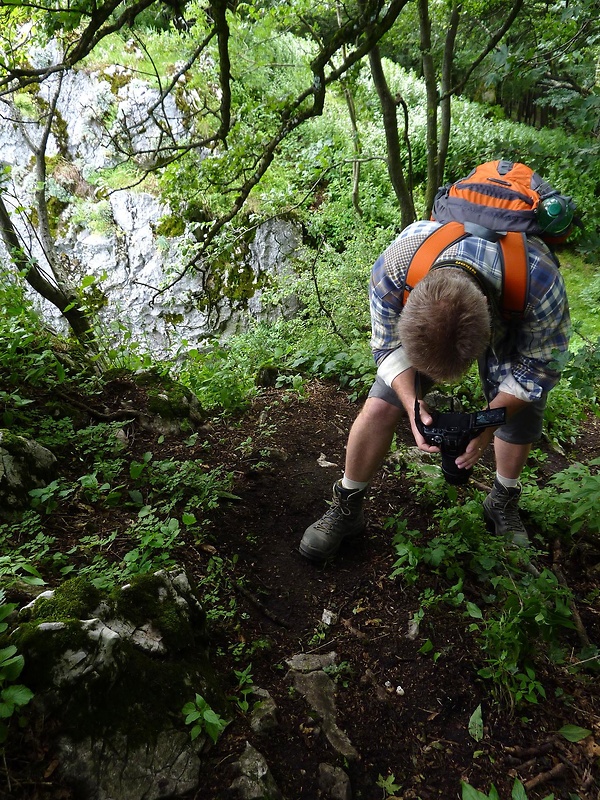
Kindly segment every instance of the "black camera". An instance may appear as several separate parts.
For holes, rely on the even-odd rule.
[[[415,399],[415,421],[417,428],[428,444],[440,446],[442,461],[442,472],[447,482],[454,485],[465,484],[469,479],[473,469],[460,469],[456,466],[455,459],[465,451],[469,442],[478,435],[484,429],[491,426],[498,427],[506,422],[506,407],[490,409],[471,413],[455,412],[444,412],[430,411],[433,421],[431,425],[426,425],[421,421],[419,400]]]

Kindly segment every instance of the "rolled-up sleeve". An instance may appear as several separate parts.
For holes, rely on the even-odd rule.
[[[398,330],[400,314],[402,310],[401,290],[385,271],[385,254],[378,259],[373,268],[369,290],[371,321],[371,346],[378,369],[378,375],[390,386],[396,376],[411,366],[403,350]]]

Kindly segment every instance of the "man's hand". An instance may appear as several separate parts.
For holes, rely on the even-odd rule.
[[[417,447],[421,450],[428,453],[439,453],[440,449],[438,446],[432,445],[426,442],[424,438],[417,428],[416,425],[413,404],[413,410],[409,415],[410,422],[412,431]],[[422,421],[424,425],[431,425],[433,422],[428,406],[423,401],[419,401],[421,421]]]
[[[482,431],[480,435],[470,441],[464,453],[457,457],[455,460],[456,465],[461,469],[468,469],[473,467],[481,457],[493,439],[494,432],[495,428],[487,428]]]
[[[481,457],[493,439],[496,428],[491,427],[483,430],[481,434],[469,442],[465,452],[456,458],[455,462],[458,467],[462,469],[473,467]],[[490,403],[490,408],[506,408],[508,419],[527,405],[527,402],[507,393],[501,392]]]
[[[415,369],[409,368],[397,376],[392,383],[392,387],[405,408],[416,444],[419,449],[428,453],[440,453],[439,447],[427,443],[416,427],[414,410],[415,404]],[[431,425],[433,421],[427,405],[423,401],[419,401],[421,418],[422,422],[426,425]]]

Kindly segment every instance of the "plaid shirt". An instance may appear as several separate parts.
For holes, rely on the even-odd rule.
[[[560,375],[550,367],[554,350],[565,351],[568,346],[570,330],[569,308],[562,276],[546,245],[538,238],[529,238],[530,287],[524,317],[517,323],[507,324],[498,313],[502,284],[501,263],[498,244],[474,236],[470,236],[445,250],[437,260],[457,258],[471,264],[487,287],[492,316],[492,337],[485,359],[484,375],[490,386],[490,399],[498,392],[501,384],[508,381],[517,382],[519,396],[530,401],[537,400],[557,383]],[[412,255],[430,232],[440,225],[436,222],[420,221],[409,225],[384,252],[373,266],[369,291],[372,328],[371,346],[378,366],[393,352],[399,358],[401,345],[398,329],[406,273]]]

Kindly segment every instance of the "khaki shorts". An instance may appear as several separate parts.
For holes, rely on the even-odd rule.
[[[542,435],[543,417],[547,401],[547,394],[544,394],[540,400],[530,403],[519,412],[507,423],[496,430],[494,435],[504,441],[514,444],[528,444],[538,441]],[[383,400],[394,406],[404,410],[403,405],[391,387],[387,386],[381,378],[377,376],[368,394],[369,397],[375,397]],[[423,390],[424,394],[431,388],[432,384],[422,377]]]

